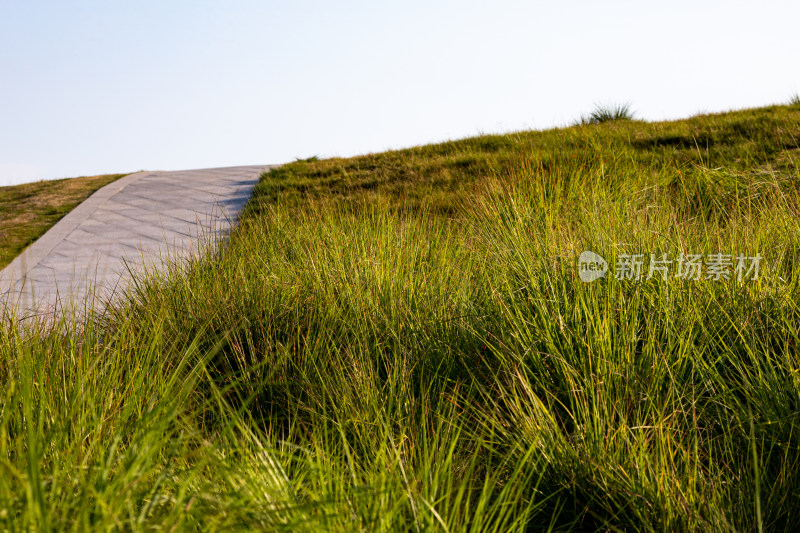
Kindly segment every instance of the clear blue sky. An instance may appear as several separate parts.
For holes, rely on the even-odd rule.
[[[594,103],[630,102],[640,118],[657,119],[784,102],[800,88],[800,2],[715,2],[569,1],[559,2],[467,1],[340,2],[204,0],[70,1],[0,0],[0,185],[50,178],[151,169],[174,169],[285,162],[299,157],[353,155],[479,134],[564,125],[591,109]]]

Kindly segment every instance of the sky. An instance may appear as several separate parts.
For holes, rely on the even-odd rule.
[[[134,0],[0,0],[0,185],[94,174],[281,163],[312,156],[349,156],[477,135],[564,126],[592,110],[595,104],[629,103],[639,118],[655,120],[782,103],[800,91],[800,1],[676,1],[666,2],[620,1],[405,1]]]

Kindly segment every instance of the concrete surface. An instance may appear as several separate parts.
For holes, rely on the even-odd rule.
[[[204,242],[222,237],[227,233],[251,195],[261,173],[272,167],[264,165],[166,172],[141,172],[124,177],[100,189],[62,219],[0,272],[0,315],[5,307],[24,317],[35,315],[54,317],[67,309],[82,312],[87,304],[96,309],[110,302],[126,288],[133,272],[141,272],[143,268],[161,265],[162,259],[179,260],[195,254]]]

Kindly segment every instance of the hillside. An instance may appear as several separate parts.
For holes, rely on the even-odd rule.
[[[13,326],[0,329],[0,465],[0,523],[18,528],[213,529],[295,531],[419,531],[792,530],[800,527],[800,356],[796,347],[800,332],[800,194],[800,105],[761,108],[658,123],[624,120],[541,131],[485,136],[352,158],[296,161],[264,175],[229,242],[185,268],[143,278],[125,306],[72,327],[21,336]],[[580,279],[578,257],[588,250],[608,260],[606,277],[588,284]],[[736,270],[739,258],[760,258],[760,273]],[[677,275],[692,255],[702,261],[696,277]],[[655,260],[671,260],[664,276],[647,268]],[[642,253],[641,277],[625,269]]]

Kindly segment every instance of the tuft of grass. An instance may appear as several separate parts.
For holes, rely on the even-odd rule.
[[[788,102],[789,107],[790,106],[800,106],[800,94],[796,93],[795,94],[791,96]]]
[[[15,257],[44,233],[66,214],[100,188],[126,175],[125,173],[43,181],[13,186],[0,187],[0,269],[10,263]]]
[[[594,124],[600,124],[608,122],[619,121],[634,120],[634,115],[629,102],[624,103],[609,105],[596,104],[594,109],[587,115],[582,116],[577,123],[581,125]]]

